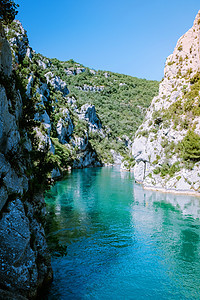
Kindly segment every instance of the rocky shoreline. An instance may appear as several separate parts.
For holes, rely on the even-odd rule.
[[[168,189],[160,188],[144,186],[144,184],[143,187],[146,190],[157,191],[163,193],[177,194],[182,195],[188,195],[198,197],[200,197],[200,192],[191,191],[185,190],[186,191],[182,190]],[[138,184],[142,184],[142,183],[137,182]]]

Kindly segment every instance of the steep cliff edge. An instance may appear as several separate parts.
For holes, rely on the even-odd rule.
[[[30,154],[32,147],[31,142],[24,127],[22,125],[23,108],[21,95],[19,91],[16,87],[16,78],[12,71],[12,60],[11,51],[2,26],[0,23],[0,65],[1,69],[0,74],[0,299],[21,299],[20,295],[29,298],[34,298],[40,288],[52,278],[52,272],[49,252],[47,248],[43,226],[43,218],[45,214],[45,209],[43,196],[41,192],[34,193],[30,183],[34,176],[27,173],[31,166]]]
[[[196,17],[192,28],[179,39],[172,55],[167,58],[164,73],[164,78],[159,87],[159,95],[154,98],[148,110],[144,121],[136,133],[132,148],[132,153],[136,163],[134,167],[134,175],[136,181],[142,183],[146,188],[161,189],[165,191],[189,192],[199,194],[200,190],[200,91],[200,10]]]
[[[55,166],[51,176],[56,177],[61,176],[69,168],[79,168],[95,166],[100,166],[107,164],[119,163],[124,159],[130,158],[131,140],[135,131],[143,119],[144,112],[149,105],[158,88],[158,83],[155,81],[150,81],[120,74],[109,72],[93,70],[71,60],[67,61],[60,61],[57,59],[50,59],[42,55],[37,53],[30,47],[27,34],[22,25],[19,21],[15,20],[6,29],[6,33],[12,52],[14,68],[19,77],[23,79],[23,84],[22,89],[26,91],[25,95],[27,99],[24,103],[32,102],[35,110],[34,115],[36,137],[38,140],[40,149],[50,149],[49,161]]]

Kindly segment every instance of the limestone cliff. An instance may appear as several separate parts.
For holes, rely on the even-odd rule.
[[[22,80],[23,84],[21,88],[25,90],[25,106],[28,101],[32,102],[34,109],[34,113],[33,118],[35,122],[34,130],[36,134],[35,137],[38,142],[38,148],[42,151],[48,150],[51,154],[53,169],[51,176],[54,178],[62,176],[63,171],[65,171],[70,167],[80,167],[101,166],[102,164],[98,158],[96,152],[92,147],[89,140],[89,132],[97,132],[97,134],[103,134],[101,123],[96,114],[95,107],[88,104],[77,109],[76,100],[74,97],[68,95],[69,91],[66,83],[58,76],[52,61],[43,56],[35,53],[30,46],[28,41],[27,34],[22,25],[18,20],[16,20],[6,28],[6,33],[12,51],[13,63],[16,72]],[[65,162],[61,157],[68,156]],[[77,67],[77,72],[84,71]]]
[[[6,34],[12,50],[13,62],[14,68],[18,76],[23,79],[22,90],[26,93],[23,102],[26,107],[28,102],[32,102],[34,107],[35,137],[38,140],[39,148],[44,151],[48,149],[50,153],[49,158],[54,166],[53,171],[48,177],[60,177],[68,168],[79,168],[95,166],[100,166],[107,164],[119,163],[125,158],[130,158],[130,146],[133,133],[141,122],[144,111],[157,91],[158,83],[154,81],[143,80],[120,74],[109,72],[93,70],[71,60],[67,61],[60,61],[56,59],[50,59],[42,55],[37,53],[30,47],[27,34],[22,25],[19,21],[15,20],[6,29]]]
[[[142,183],[147,188],[162,189],[166,191],[191,192],[200,193],[200,92],[200,10],[196,17],[192,28],[179,39],[173,53],[167,58],[164,73],[164,78],[159,87],[159,94],[153,100],[148,110],[144,121],[136,133],[132,148],[132,153],[135,159],[134,173],[136,181]]]
[[[21,295],[26,298],[34,298],[40,288],[52,278],[52,274],[50,256],[47,248],[43,226],[43,218],[45,214],[44,200],[42,194],[38,191],[36,195],[30,187],[30,181],[34,179],[28,174],[28,170],[31,166],[30,154],[31,142],[27,136],[27,133],[21,125],[20,126],[23,112],[22,98],[20,93],[16,86],[15,76],[12,72],[12,60],[11,51],[2,26],[0,23],[0,65],[1,69],[0,74],[0,299],[22,299]]]

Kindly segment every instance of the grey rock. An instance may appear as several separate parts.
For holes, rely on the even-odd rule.
[[[96,92],[100,92],[104,90],[104,86],[95,86],[97,85],[93,86],[90,86],[86,84],[85,83],[82,87],[80,86],[76,86],[77,89],[84,91]]]
[[[77,147],[78,147],[79,150],[84,151],[85,151],[88,145],[88,135],[86,131],[85,134],[83,137],[79,137],[75,136],[71,141],[74,148]]]
[[[35,295],[35,290],[33,287],[33,283],[36,288],[38,274],[37,267],[33,250],[30,247],[30,237],[29,223],[28,219],[25,215],[25,213],[21,200],[17,199],[9,204],[7,210],[8,212],[4,213],[0,221],[0,266],[1,264],[0,273],[0,280],[1,286],[7,287],[10,291],[14,290],[19,291],[23,290],[25,295]]]
[[[51,173],[51,177],[52,179],[56,179],[61,178],[61,173],[59,169],[58,168],[54,168]]]
[[[123,157],[118,153],[114,150],[112,148],[110,151],[113,157],[114,163],[118,165],[121,165]]]
[[[28,79],[28,83],[26,89],[26,93],[29,98],[31,95],[31,91],[32,85],[34,78],[33,79],[33,74],[31,74]]]
[[[0,193],[0,286],[7,291],[0,290],[0,299],[23,299],[36,297],[38,288],[42,286],[44,282],[51,280],[52,276],[50,257],[47,247],[45,238],[44,231],[40,217],[45,215],[44,202],[42,195],[32,197],[32,193],[28,193],[29,199],[26,193],[29,188],[29,180],[26,175],[27,166],[30,166],[30,157],[24,158],[21,143],[21,134],[24,140],[24,149],[31,152],[32,146],[27,134],[24,130],[19,131],[19,121],[22,115],[22,100],[20,95],[13,83],[13,99],[7,99],[6,91],[4,86],[0,85],[0,176],[1,180]],[[26,34],[20,23],[16,21],[15,23],[17,32],[15,38],[9,42],[18,46],[19,53],[15,53],[16,59],[23,59],[27,54],[31,60],[31,49],[28,47]],[[0,50],[0,62],[8,76],[11,71],[11,65],[9,65],[12,60],[11,53],[8,49],[2,27],[0,29],[0,44],[2,47]],[[31,85],[34,77],[30,77],[29,80],[28,94],[31,95]],[[43,137],[49,145],[51,142],[49,135]],[[43,115],[42,121],[48,123],[48,115]],[[46,87],[40,88],[44,90]],[[25,296],[25,298],[19,295]]]
[[[79,112],[79,119],[83,119],[87,121],[89,126],[89,129],[92,131],[96,131],[101,130],[102,126],[101,122],[97,116],[96,114],[96,110],[94,105],[93,105],[86,104],[82,106]]]
[[[65,82],[60,79],[60,77],[56,76],[51,72],[49,72],[45,74],[46,80],[47,78],[47,83],[49,83],[57,90],[62,92],[64,96],[65,96],[70,93],[69,92],[69,91]]]
[[[9,39],[9,43],[11,47],[13,54],[15,58],[16,63],[19,63],[19,61],[24,59],[26,56],[29,57],[30,60],[32,56],[31,53],[31,49],[29,45],[29,40],[28,42],[27,34],[20,21],[16,20],[14,20],[13,25],[14,28],[8,28],[5,30],[14,32],[14,37],[13,37]],[[17,48],[17,51],[14,50]]]
[[[64,144],[70,141],[69,140],[73,132],[74,128],[73,122],[72,121],[70,117],[69,111],[66,107],[66,109],[62,110],[62,116],[59,120],[57,124],[56,130],[57,132],[59,141],[63,144]]]
[[[8,198],[8,194],[6,189],[5,186],[2,186],[0,189],[0,211],[1,211],[5,204]]]
[[[9,45],[9,44],[7,41],[3,27],[1,23],[0,24],[0,66],[3,70],[4,73],[8,76],[10,76],[12,71],[12,60],[11,51]]]
[[[94,167],[94,166],[98,167],[102,166],[100,162],[97,160],[97,156],[95,152],[94,151],[90,151],[86,150],[78,154],[76,159],[75,160],[73,164],[73,168],[77,168]]]
[[[141,161],[139,162],[135,165],[134,172],[134,177],[136,181],[137,182],[142,183],[144,179],[145,175],[145,162]]]

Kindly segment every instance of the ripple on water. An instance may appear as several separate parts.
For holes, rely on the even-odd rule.
[[[54,281],[47,297],[49,299],[200,299],[200,230],[200,223],[199,218],[200,206],[199,199],[191,196],[184,196],[158,193],[150,191],[144,191],[141,186],[135,184],[132,174],[126,172],[122,174],[118,168],[93,168],[85,170],[75,170],[64,180],[55,184],[46,197],[48,216],[47,228],[48,234],[48,243],[53,250],[52,264],[54,271]]]

